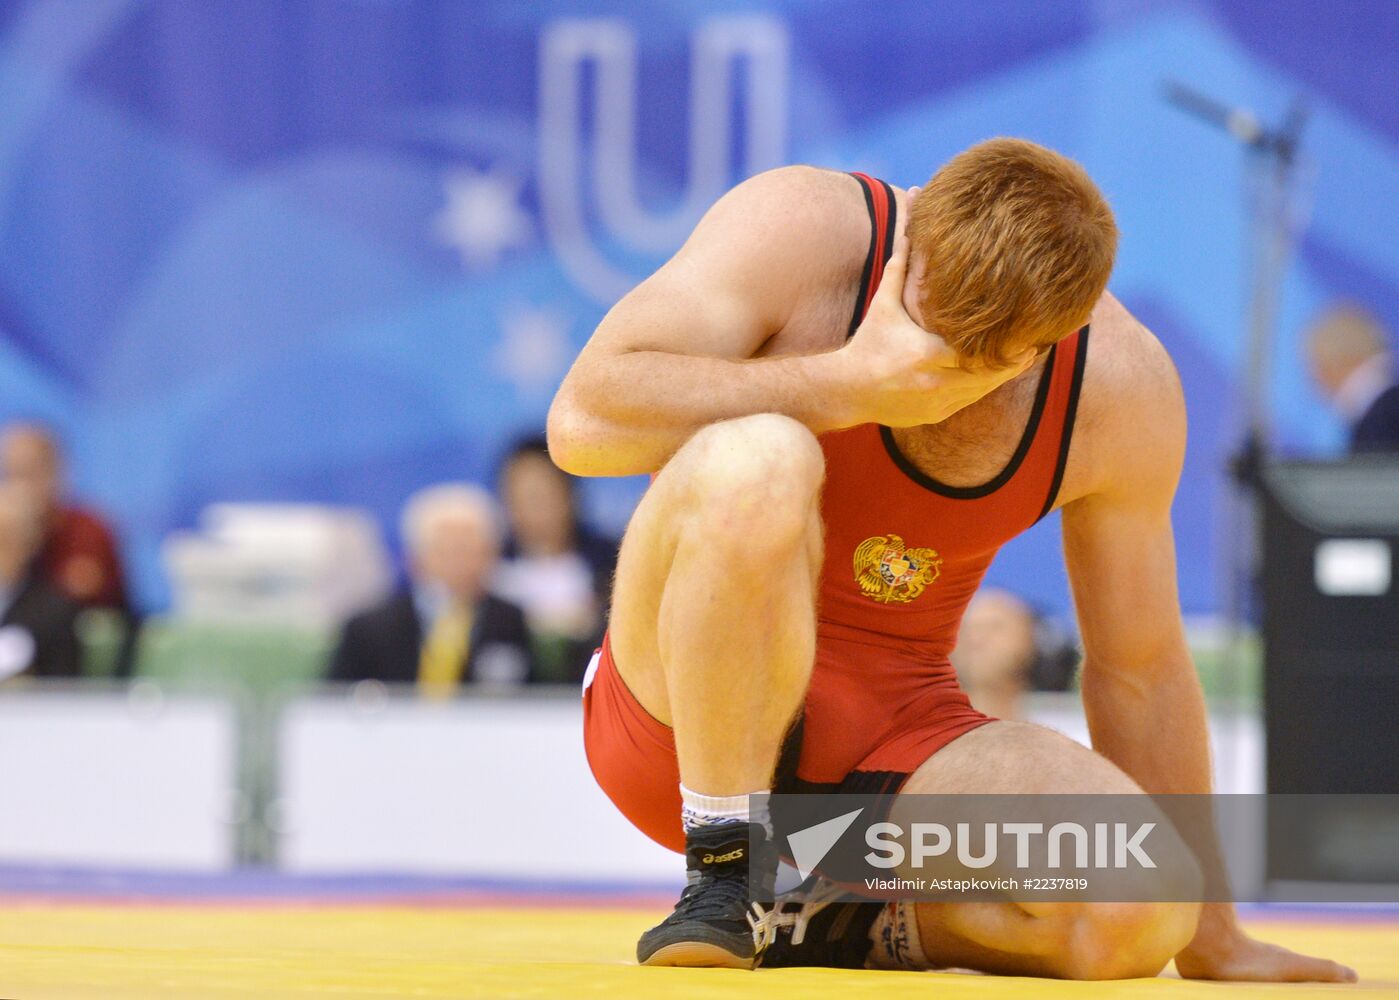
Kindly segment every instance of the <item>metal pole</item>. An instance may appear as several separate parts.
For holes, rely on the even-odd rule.
[[[1230,544],[1225,591],[1225,673],[1229,695],[1238,696],[1240,681],[1257,648],[1250,641],[1250,608],[1259,562],[1256,510],[1262,468],[1272,448],[1271,377],[1280,292],[1292,246],[1291,189],[1297,142],[1307,114],[1305,104],[1298,98],[1281,126],[1269,130],[1250,110],[1230,107],[1179,83],[1166,83],[1166,99],[1188,113],[1226,131],[1246,148],[1245,211],[1247,220],[1249,304],[1241,384],[1243,408],[1239,444],[1230,461],[1231,487],[1226,523]]]

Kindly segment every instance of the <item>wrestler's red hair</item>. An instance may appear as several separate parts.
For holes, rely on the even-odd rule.
[[[911,254],[926,260],[918,291],[923,325],[939,334],[969,363],[1003,364],[1022,349],[1053,344],[1084,324],[1106,286],[1114,261],[1118,233],[1110,207],[1081,165],[1045,147],[1020,139],[998,138],[975,145],[947,162],[917,195],[910,209],[909,232]]]

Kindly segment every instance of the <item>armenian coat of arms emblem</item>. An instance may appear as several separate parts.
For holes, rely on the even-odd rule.
[[[868,538],[856,548],[853,562],[856,582],[864,595],[880,603],[907,603],[917,598],[940,574],[942,559],[934,549],[907,546],[900,536],[892,534]]]

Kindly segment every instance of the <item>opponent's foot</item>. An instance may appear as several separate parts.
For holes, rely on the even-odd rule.
[[[687,833],[687,884],[673,912],[663,921],[640,937],[636,956],[642,965],[703,967],[752,968],[768,939],[772,908],[752,901],[755,895],[770,899],[777,865],[777,852],[761,825],[732,822],[701,826]],[[755,884],[750,880],[750,864],[759,881]]]
[[[776,912],[771,915],[770,942],[758,961],[762,968],[807,967],[864,968],[872,946],[870,930],[886,903],[874,901],[850,901],[842,887],[814,876],[778,900]]]

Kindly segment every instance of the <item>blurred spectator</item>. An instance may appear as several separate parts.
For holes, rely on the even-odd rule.
[[[1028,690],[1067,690],[1071,685],[1079,660],[1076,644],[1050,621],[1039,617],[1025,601],[1004,590],[985,588],[974,597],[963,619],[952,658],[962,685],[975,708],[998,719],[1021,719],[1023,694]]]
[[[40,575],[82,607],[99,607],[126,611],[128,607],[123,571],[112,531],[98,514],[68,500],[64,457],[53,432],[36,423],[16,423],[6,428],[0,440],[0,460],[5,480],[25,490],[40,514],[43,538],[36,562]]]
[[[417,684],[422,693],[435,696],[449,695],[463,681],[512,686],[532,679],[531,647],[523,613],[517,606],[486,591],[500,555],[501,534],[497,509],[486,491],[464,484],[443,484],[422,490],[409,499],[402,516],[402,531],[409,564],[410,587],[380,606],[352,618],[346,624],[332,662],[331,679],[341,681],[373,680]]]
[[[0,485],[0,680],[22,673],[38,676],[77,676],[81,662],[75,626],[78,607],[30,569],[41,538],[39,515],[27,492],[11,484]]]
[[[536,646],[536,657],[543,678],[556,682],[579,683],[604,628],[617,556],[617,543],[590,530],[579,517],[574,478],[554,466],[542,436],[521,440],[504,459],[498,481],[509,529],[503,560],[496,577],[496,590],[524,608]]]
[[[985,589],[974,597],[962,621],[952,659],[962,685],[975,708],[995,718],[1016,719],[1021,718],[1021,699],[1030,682],[1030,670],[1035,657],[1034,618],[1030,608],[1017,597],[1005,591]]]
[[[1396,382],[1392,356],[1385,333],[1378,320],[1362,307],[1345,304],[1328,309],[1307,333],[1307,352],[1313,379],[1348,425],[1351,452],[1399,452],[1399,386]]]

